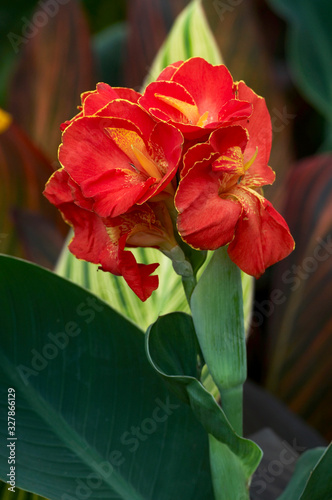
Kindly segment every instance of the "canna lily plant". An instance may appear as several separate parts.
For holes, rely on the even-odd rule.
[[[270,266],[289,255],[295,245],[286,222],[263,195],[263,187],[274,182],[275,174],[268,164],[272,139],[271,120],[265,101],[243,82],[236,82],[221,61],[212,64],[203,57],[173,59],[142,92],[98,83],[95,90],[83,93],[78,114],[61,125],[60,166],[49,179],[43,195],[60,210],[64,220],[73,228],[68,250],[78,259],[96,265],[91,268],[95,281],[102,275],[123,277],[125,285],[112,290],[110,303],[123,302],[122,314],[83,288],[34,265],[6,257],[0,257],[4,299],[6,331],[19,338],[22,329],[31,333],[22,339],[22,350],[5,343],[0,355],[2,369],[12,394],[17,393],[16,406],[20,455],[8,482],[53,500],[112,498],[130,500],[249,500],[250,483],[263,455],[257,443],[243,437],[242,389],[246,376],[246,357],[243,288],[249,275],[258,278]],[[124,289],[130,288],[139,302],[149,304],[157,292],[162,295],[168,283],[158,281],[165,268],[170,283],[175,274],[183,286],[180,292],[187,300],[186,312],[175,309],[154,319],[143,336],[143,326],[123,314],[128,306]],[[328,499],[320,483],[331,461],[331,449],[306,452],[281,500]],[[213,55],[215,46],[204,23],[199,2],[194,1],[184,15],[208,35],[204,42]],[[168,42],[169,48],[182,30],[183,16],[174,28]],[[7,481],[7,464],[0,462],[1,478]],[[16,316],[17,302],[22,298],[23,315]],[[88,273],[81,272],[82,284],[89,281]]]
[[[61,212],[64,218],[75,230],[69,249],[76,257],[99,265],[101,270],[122,276],[141,301],[146,301],[158,286],[157,263],[139,264],[130,250],[135,247],[155,247],[171,259],[175,272],[181,276],[193,319],[173,317],[175,333],[179,323],[188,322],[179,338],[169,330],[167,316],[161,317],[147,334],[147,352],[150,363],[164,378],[170,374],[162,368],[165,360],[159,358],[170,341],[176,357],[182,342],[185,350],[194,342],[199,349],[193,357],[204,360],[220,393],[222,411],[199,382],[199,365],[193,395],[189,391],[189,387],[180,380],[175,383],[175,389],[182,399],[189,399],[193,410],[210,435],[210,452],[215,498],[230,498],[230,486],[225,487],[229,472],[238,478],[233,498],[248,498],[250,478],[259,462],[261,452],[254,443],[242,438],[242,386],[245,379],[245,341],[240,270],[257,277],[269,266],[287,256],[295,246],[286,223],[261,193],[261,186],[274,182],[274,173],[267,164],[271,146],[271,121],[263,98],[259,97],[242,82],[235,82],[224,65],[213,66],[203,59],[197,57],[184,61],[179,61],[165,68],[155,82],[150,84],[142,95],[127,89],[113,89],[105,83],[98,84],[96,90],[83,94],[80,113],[62,126],[63,134],[59,154],[61,168],[54,173],[47,184],[44,194]],[[224,433],[226,442],[232,437],[242,449],[241,461],[230,462],[230,470],[222,468],[235,452],[230,442],[226,453],[217,436]],[[207,250],[215,250],[215,255],[197,285],[197,271],[204,262]],[[212,430],[208,415],[212,411],[221,428]],[[218,277],[217,295],[210,302],[207,297],[214,292],[214,280]]]

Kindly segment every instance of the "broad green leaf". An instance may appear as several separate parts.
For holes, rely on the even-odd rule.
[[[179,60],[185,60],[191,57],[202,57],[212,64],[222,64],[222,59],[217,45],[209,26],[200,0],[192,0],[177,18],[166,40],[156,56],[148,75],[143,86],[156,79],[161,71],[169,64]]]
[[[204,357],[212,377],[219,389],[228,389],[242,385],[246,378],[246,353],[243,317],[243,302],[240,269],[228,258],[227,249],[223,247],[216,251],[200,279],[193,293],[191,300],[191,309],[196,332]]]
[[[208,441],[206,433],[194,417],[190,408],[176,400],[168,391],[147,360],[144,351],[144,338],[136,327],[87,291],[37,266],[3,255],[0,259],[1,328],[0,337],[0,375],[2,382],[0,390],[0,424],[1,439],[7,440],[7,388],[14,388],[16,395],[17,448],[16,453],[16,485],[52,500],[72,500],[76,498],[109,498],[131,500],[167,500],[174,498],[189,500],[213,499],[208,456]],[[2,447],[0,453],[0,478],[5,479],[8,472],[7,451]]]
[[[307,451],[298,459],[294,473],[290,481],[282,495],[278,497],[278,500],[331,500],[332,486],[332,477],[331,473],[332,467],[332,444],[327,448],[317,448]]]
[[[134,322],[138,327],[144,331],[156,320],[159,315],[174,311],[190,311],[182,288],[181,279],[173,270],[171,260],[166,257],[158,250],[147,248],[139,248],[133,250],[139,263],[145,263],[159,262],[161,264],[156,271],[159,277],[159,287],[148,300],[143,303],[129,287],[123,278],[97,270],[99,266],[76,259],[65,247],[58,263],[57,270],[58,274],[69,279],[86,288],[107,302],[117,311]]]
[[[174,313],[159,318],[156,323],[149,328],[146,337],[146,346],[148,358],[155,369],[163,378],[168,387],[172,389],[180,399],[189,404],[197,418],[213,439],[210,438],[213,480],[215,484],[222,484],[222,491],[218,491],[218,500],[240,499],[248,498],[248,485],[251,476],[256,469],[261,459],[262,453],[259,447],[253,442],[238,436],[230,424],[226,416],[213,397],[203,386],[198,379],[199,373],[197,365],[197,343],[192,317],[183,313]],[[228,474],[233,474],[237,481],[230,480]],[[224,464],[225,460],[229,461],[229,467]]]
[[[291,0],[269,0],[270,5],[288,21],[289,27],[289,33],[287,47],[290,64],[290,69],[300,90],[304,93],[306,97],[325,117],[329,124],[329,131],[331,135],[332,122],[332,88],[331,71],[332,49],[332,39],[330,33],[331,28],[332,4],[330,0]],[[331,136],[328,148],[332,148]]]

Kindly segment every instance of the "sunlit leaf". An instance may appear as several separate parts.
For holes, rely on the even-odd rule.
[[[155,58],[144,85],[157,78],[160,72],[169,64],[179,60],[185,60],[191,57],[196,56],[202,57],[212,64],[222,64],[222,59],[219,50],[209,26],[200,0],[192,0],[177,18],[166,40]]]
[[[143,331],[157,319],[158,315],[177,310],[190,312],[182,287],[181,279],[173,270],[171,260],[165,257],[159,250],[138,248],[134,250],[137,260],[141,263],[159,262],[160,264],[156,272],[159,277],[160,286],[144,304],[129,287],[123,278],[98,270],[98,266],[77,259],[65,248],[58,263],[57,273],[88,289],[109,303],[114,309],[133,321]]]

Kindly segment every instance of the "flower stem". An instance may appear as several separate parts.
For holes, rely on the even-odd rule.
[[[242,436],[242,398],[243,384],[246,378],[246,353],[241,275],[240,270],[230,259],[225,248],[221,248],[216,251],[200,279],[190,300],[193,319],[198,340],[206,363],[210,373],[221,395],[222,408],[235,431]]]
[[[235,431],[238,435],[242,436],[243,432],[243,385],[241,384],[237,386],[224,389],[220,388],[220,392],[222,407],[228,419]]]
[[[195,287],[197,283],[197,281],[194,275],[192,275],[188,277],[182,277],[182,282],[186,297],[189,305],[190,305],[190,299]]]

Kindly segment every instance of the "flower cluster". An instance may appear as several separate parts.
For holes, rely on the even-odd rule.
[[[124,88],[113,88],[103,83],[98,84],[96,90],[82,94],[82,104],[79,114],[62,125],[63,134],[59,152],[59,160],[62,167],[52,175],[44,192],[49,201],[59,208],[64,218],[74,229],[74,237],[69,246],[72,253],[80,258],[100,265],[101,269],[122,276],[141,300],[146,300],[158,286],[158,277],[152,274],[159,264],[139,265],[129,249],[133,247],[156,247],[169,255],[175,253],[182,241],[196,249],[211,251],[227,244],[230,258],[246,273],[259,277],[266,268],[289,254],[294,246],[287,224],[261,193],[261,186],[273,183],[275,176],[268,164],[271,146],[271,120],[263,98],[258,96],[242,82],[234,82],[225,65],[213,66],[200,58],[176,62],[163,70],[156,81],[147,86],[143,94]]]

